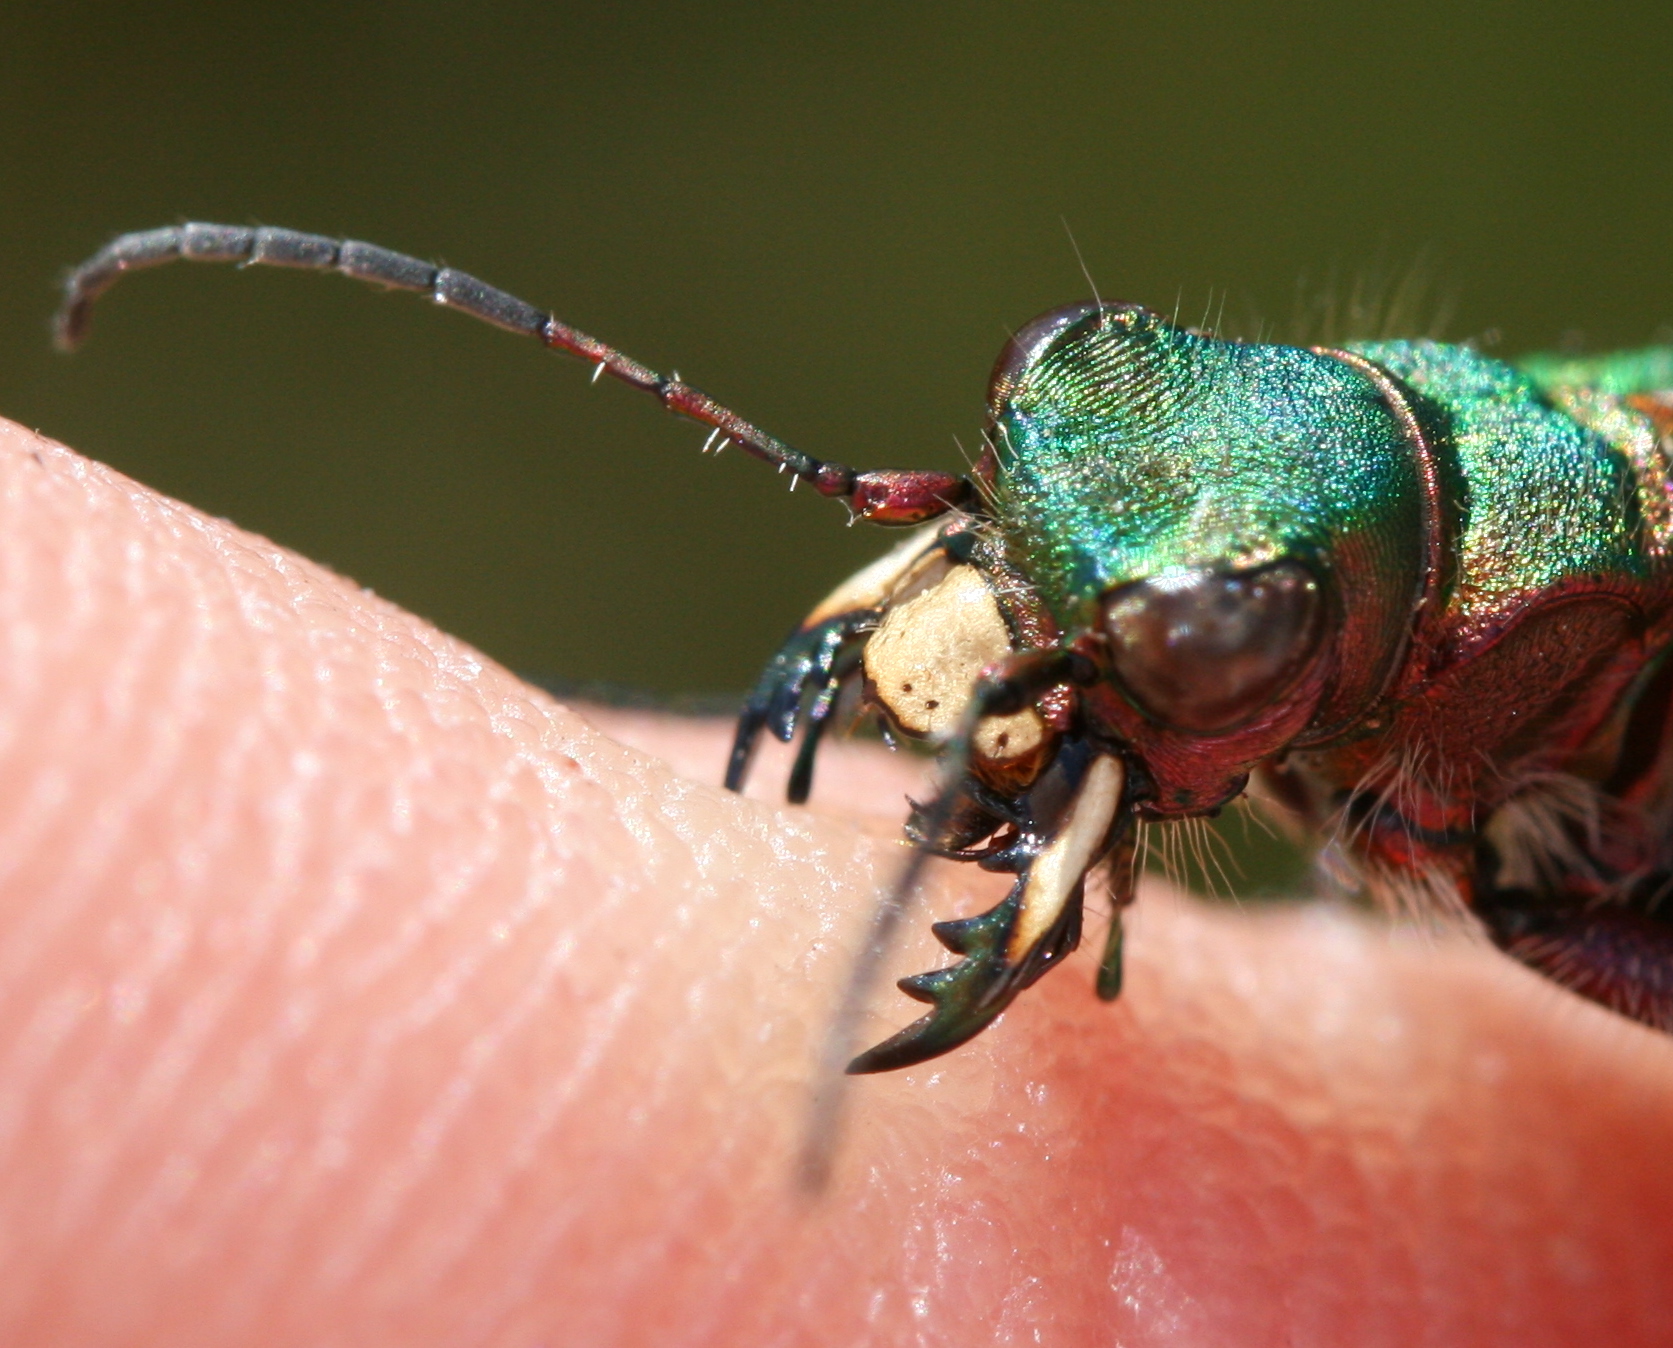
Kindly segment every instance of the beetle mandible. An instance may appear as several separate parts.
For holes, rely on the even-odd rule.
[[[742,710],[725,782],[739,790],[761,732],[801,741],[788,786],[792,802],[807,799],[817,747],[850,684],[894,733],[944,745],[943,789],[906,823],[916,850],[878,936],[931,853],[1017,877],[992,911],[933,927],[958,963],[900,981],[930,1012],[847,1064],[853,1074],[908,1067],[966,1042],[1079,943],[1086,873],[1105,869],[1115,909],[1096,984],[1107,999],[1121,990],[1121,912],[1133,895],[1135,823],[1209,816],[1243,793],[1253,773],[1319,837],[1335,837],[1365,889],[1389,903],[1467,913],[1512,955],[1583,995],[1662,1030],[1673,1030],[1673,929],[1660,907],[1673,882],[1673,348],[1504,363],[1465,345],[1379,340],[1309,348],[1225,339],[1130,304],[1079,303],[1052,310],[1014,334],[990,375],[983,453],[970,473],[855,469],[794,450],[703,394],[473,277],[368,244],[279,229],[193,223],[120,236],[68,276],[56,336],[66,350],[85,336],[93,302],[125,272],[182,259],[329,271],[429,298],[581,358],[847,506],[856,518],[917,530],[818,604],[775,655]]]

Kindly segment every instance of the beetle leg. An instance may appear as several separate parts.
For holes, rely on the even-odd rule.
[[[1656,1029],[1673,1032],[1673,924],[1651,904],[1607,903],[1561,905],[1554,896],[1514,891],[1497,891],[1484,897],[1477,907],[1496,945],[1523,963],[1582,996]],[[1657,897],[1673,883],[1673,877],[1648,876],[1644,887]]]
[[[1654,1028],[1673,1032],[1673,911],[1667,900],[1673,892],[1673,875],[1661,859],[1663,843],[1654,833],[1629,826],[1634,815],[1600,820],[1573,816],[1546,824],[1544,835],[1530,838],[1507,809],[1489,822],[1479,850],[1473,906],[1496,945],[1531,968],[1580,995]],[[1566,844],[1561,852],[1551,835],[1558,834]]]
[[[1100,962],[1096,983],[1097,994],[1101,1000],[1114,1001],[1121,993],[1124,976],[1124,912],[1133,900],[1137,874],[1135,852],[1136,832],[1130,823],[1122,830],[1107,859],[1108,873],[1108,894],[1111,910],[1105,946]]]
[[[787,800],[793,804],[804,804],[810,795],[815,760],[819,744],[836,711],[842,691],[859,668],[860,653],[863,641],[851,640],[840,647],[825,680],[806,709],[802,741],[788,781]]]
[[[803,718],[802,707],[809,686],[819,687],[816,703],[829,692],[829,699],[809,728],[814,747],[835,704],[837,691],[856,665],[852,658],[877,616],[876,610],[862,609],[839,614],[794,631],[767,666],[740,713],[725,778],[726,789],[741,791],[762,729],[767,729],[783,742],[790,742]],[[800,802],[794,793],[799,783],[804,801],[811,782],[813,750],[804,746],[805,766],[799,761],[792,775],[792,800]]]
[[[1013,853],[1020,875],[1003,902],[981,916],[934,924],[932,930],[945,947],[964,958],[955,965],[899,980],[902,992],[935,1008],[929,1014],[853,1060],[846,1070],[855,1075],[909,1066],[950,1050],[974,1036],[1000,1014],[1020,992],[1076,947],[1081,933],[1084,875],[1104,851],[1120,808],[1125,775],[1120,758],[1081,746],[1066,746],[1040,786],[1058,815],[1021,839]]]
[[[934,562],[957,532],[955,526],[934,526],[921,530],[841,584],[818,605],[789,636],[763,672],[740,713],[725,778],[726,789],[741,791],[761,730],[766,729],[788,744],[803,721],[803,705],[809,687],[819,689],[807,711],[808,733],[792,772],[788,797],[793,804],[806,801],[818,743],[836,707],[842,684],[856,670],[858,653],[896,589],[920,575],[923,567]]]
[[[874,913],[871,930],[857,958],[823,1045],[800,1168],[803,1185],[817,1191],[828,1174],[831,1147],[838,1129],[845,1092],[843,1066],[873,978],[889,946],[894,931],[910,903],[930,851],[920,844]],[[970,697],[957,733],[948,741],[943,763],[945,786],[932,808],[916,812],[926,840],[943,838],[961,803],[969,801],[970,768],[978,729],[986,716],[1013,714],[1059,685],[1085,685],[1097,680],[1098,668],[1076,651],[1062,648],[1016,652],[982,672]],[[934,1055],[927,1052],[900,1059],[899,1066]],[[1061,908],[1072,908],[1073,893],[1062,900]],[[1067,931],[1067,923],[1059,913],[1060,931]],[[934,1053],[955,1046],[952,1040]]]
[[[60,349],[71,351],[86,337],[94,302],[126,273],[182,260],[334,272],[377,286],[426,294],[433,302],[590,362],[600,372],[657,398],[669,411],[711,428],[746,452],[804,480],[822,495],[843,499],[856,517],[883,524],[912,525],[956,511],[981,509],[981,491],[970,478],[937,471],[889,469],[863,471],[808,455],[773,437],[675,375],[667,378],[613,347],[560,321],[556,316],[453,268],[440,267],[370,244],[272,227],[249,227],[195,222],[120,235],[68,275],[55,327]]]

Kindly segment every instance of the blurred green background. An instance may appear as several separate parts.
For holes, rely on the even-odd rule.
[[[978,428],[985,375],[1009,328],[1087,290],[1062,222],[1069,221],[1101,292],[1195,315],[1224,303],[1229,324],[1286,329],[1298,303],[1424,259],[1454,306],[1447,335],[1499,340],[1499,350],[1646,343],[1673,318],[1673,30],[1663,9],[1565,5],[862,4],[831,6],[385,3],[295,0],[282,6],[69,3],[9,10],[0,44],[3,155],[0,410],[160,488],[328,563],[532,675],[710,695],[740,692],[802,609],[887,540],[737,454],[700,458],[703,432],[529,342],[336,279],[180,266],[129,282],[107,299],[86,352],[70,361],[47,348],[57,275],[117,232],[188,218],[273,223],[364,238],[464,267],[703,387],[795,445],[857,463],[956,467]]]

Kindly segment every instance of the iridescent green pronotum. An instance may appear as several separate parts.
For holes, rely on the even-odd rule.
[[[1581,360],[1538,357],[1507,364],[1466,346],[1395,340],[1310,348],[1228,340],[1127,304],[1073,304],[1035,319],[1009,342],[990,376],[984,454],[970,474],[854,469],[799,453],[703,395],[475,278],[369,245],[282,230],[191,224],[120,237],[69,276],[58,336],[67,348],[83,337],[93,301],[125,271],[185,259],[329,270],[415,292],[583,358],[876,523],[922,526],[816,607],[773,659],[743,708],[726,782],[740,787],[761,730],[801,742],[789,795],[806,799],[817,745],[855,684],[860,708],[898,734],[944,745],[944,788],[907,820],[916,858],[878,920],[859,990],[926,854],[950,855],[1017,878],[991,912],[934,927],[958,962],[900,983],[929,1013],[849,1063],[851,1073],[903,1068],[964,1043],[1079,942],[1086,874],[1105,874],[1116,910],[1097,985],[1107,998],[1121,989],[1121,911],[1132,896],[1134,823],[1207,816],[1244,793],[1251,779],[1353,864],[1361,887],[1397,907],[1443,907],[1478,923],[1507,951],[1577,992],[1663,1030],[1673,1030],[1673,925],[1663,901],[1673,890],[1673,560],[1673,347]]]

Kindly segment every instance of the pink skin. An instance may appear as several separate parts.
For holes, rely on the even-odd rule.
[[[1150,890],[1132,914],[1128,990],[1114,1007],[1093,999],[1091,958],[1078,955],[965,1050],[916,1070],[856,1083],[831,1189],[809,1203],[791,1185],[812,1056],[878,888],[891,872],[910,763],[838,744],[808,810],[722,793],[723,726],[565,710],[456,641],[336,576],[10,426],[0,444],[0,1336],[6,1345],[1063,1344],[1641,1344],[1673,1342],[1673,1042],[1566,995],[1486,948],[1408,934],[1321,907],[1242,914]],[[992,899],[993,879],[943,866],[927,907],[942,916]],[[896,971],[944,962],[918,915]],[[912,1005],[880,986],[871,1036],[908,1019]],[[776,792],[783,761],[760,764],[758,793]]]

